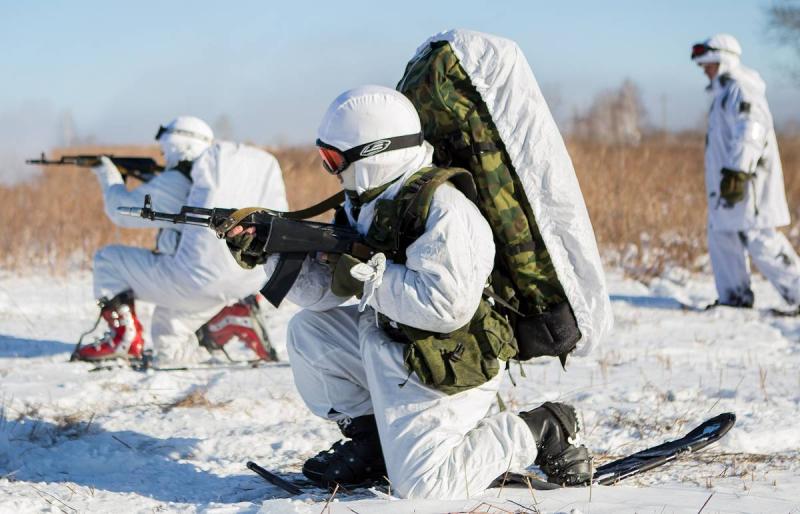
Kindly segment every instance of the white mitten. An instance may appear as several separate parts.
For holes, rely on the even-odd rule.
[[[124,183],[122,177],[118,169],[109,158],[105,156],[101,156],[99,165],[92,168],[92,170],[98,179],[103,190],[105,191],[111,185]]]

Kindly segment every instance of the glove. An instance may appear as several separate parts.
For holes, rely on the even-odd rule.
[[[354,296],[361,297],[363,293],[364,282],[352,276],[351,269],[363,262],[348,254],[342,254],[336,263],[331,284],[331,290],[336,296],[347,298]]]
[[[723,206],[726,208],[731,208],[737,203],[742,201],[745,197],[747,184],[751,177],[751,175],[745,172],[732,170],[724,167],[721,172],[722,176],[720,187],[720,196],[724,202]]]
[[[269,257],[269,254],[260,252],[256,249],[261,246],[258,242],[257,233],[242,232],[235,236],[225,238],[228,248],[236,262],[244,269],[251,269],[258,265],[263,265]]]

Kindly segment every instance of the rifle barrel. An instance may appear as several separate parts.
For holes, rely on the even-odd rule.
[[[127,216],[144,218],[153,221],[166,221],[175,224],[184,224],[197,226],[210,227],[212,223],[212,217],[200,215],[187,215],[186,213],[174,214],[154,211],[148,208],[126,207],[118,207],[117,212],[122,215]]]
[[[142,215],[144,209],[133,207],[118,207],[117,212],[122,215],[132,217],[146,217]]]

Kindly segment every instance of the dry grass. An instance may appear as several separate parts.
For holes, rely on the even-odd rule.
[[[184,395],[172,402],[162,407],[163,412],[168,412],[176,408],[193,408],[212,409],[221,408],[231,402],[228,401],[216,403],[209,400],[206,395],[207,394],[207,390],[203,388],[194,388]]]
[[[706,251],[706,209],[702,135],[687,134],[679,136],[652,138],[635,147],[603,145],[584,141],[567,143],[573,160],[601,250],[606,258],[624,267],[630,274],[643,278],[660,274],[666,266],[677,265],[693,270],[701,268]],[[800,138],[781,139],[780,144],[787,193],[794,223],[788,231],[796,248],[800,241]]]
[[[110,244],[123,244],[145,247],[154,246],[155,231],[122,229],[115,226],[105,217],[102,198],[96,179],[90,170],[64,166],[45,168],[39,176],[28,182],[12,187],[0,186],[0,219],[5,228],[5,237],[0,238],[0,269],[18,270],[43,267],[51,273],[62,273],[75,268],[84,269],[90,267],[92,255],[98,248]],[[339,189],[337,179],[322,172],[316,151],[308,148],[271,149],[281,163],[291,208],[301,208],[330,196]],[[62,154],[84,154],[109,153],[117,155],[158,157],[158,147],[84,147],[56,150],[47,156],[55,160]],[[37,173],[33,166],[30,173]]]
[[[568,144],[603,255],[613,263],[622,265],[628,272],[642,278],[658,274],[667,266],[676,264],[692,270],[702,266],[705,252],[705,200],[703,176],[703,136],[697,134],[652,138],[635,147],[606,145],[584,141],[572,141]],[[6,229],[6,236],[0,240],[0,268],[16,270],[35,267],[58,273],[77,268],[89,268],[94,251],[104,245],[115,243],[149,247],[153,244],[154,231],[117,229],[105,218],[100,192],[90,171],[64,167],[46,169],[38,178],[14,187],[0,187],[0,216]],[[278,158],[284,173],[291,209],[306,207],[334,193],[339,188],[336,180],[322,171],[316,152],[311,148],[277,148],[269,150]],[[800,244],[800,138],[780,140],[787,191],[794,221],[788,232],[796,248]],[[68,149],[69,153],[109,153],[158,157],[157,147],[83,147]],[[68,153],[65,148],[52,154]]]

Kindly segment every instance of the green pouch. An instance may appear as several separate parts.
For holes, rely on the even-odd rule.
[[[448,394],[455,394],[483,384],[497,375],[499,368],[499,360],[508,360],[516,354],[517,348],[512,329],[507,319],[492,309],[486,301],[482,300],[478,310],[469,324],[456,331],[446,334],[436,334],[401,325],[400,330],[409,341],[404,354],[405,364],[410,373],[416,373],[422,383]]]

